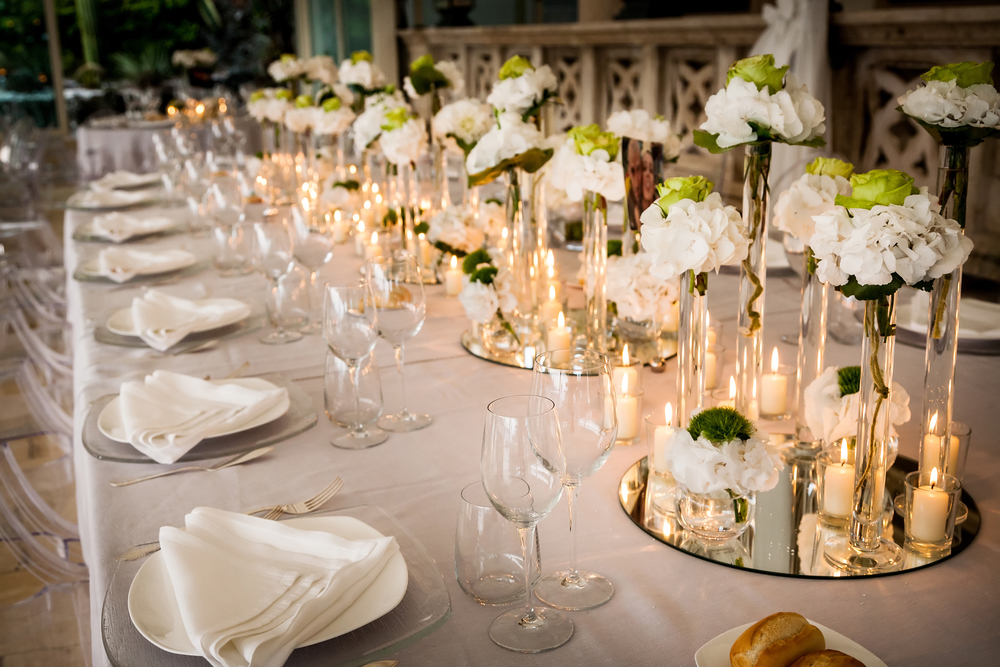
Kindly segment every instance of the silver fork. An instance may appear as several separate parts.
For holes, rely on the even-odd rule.
[[[284,514],[300,515],[310,513],[318,509],[332,498],[343,486],[342,478],[338,477],[312,498],[297,503],[260,508],[246,513],[249,514],[256,514],[260,512],[267,512],[262,518],[271,520],[276,519]]]

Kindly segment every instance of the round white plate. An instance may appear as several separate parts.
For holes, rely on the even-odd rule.
[[[708,642],[696,652],[695,657],[697,667],[730,667],[730,651],[734,642],[753,623],[748,623],[723,633]],[[851,656],[864,663],[866,667],[887,667],[884,662],[864,647],[835,631],[814,621],[807,621],[818,628],[824,635],[827,649],[840,651]]]
[[[239,322],[247,318],[251,313],[251,306],[242,301],[226,298],[211,298],[198,300],[199,304],[205,305],[222,304],[232,302],[237,302],[243,307],[239,310],[234,310],[231,315],[211,324],[204,324],[193,328],[191,333],[198,333],[228,326]],[[108,318],[105,325],[108,330],[119,335],[137,337],[138,333],[135,328],[130,307],[114,311]]]
[[[183,655],[199,655],[184,630],[179,609],[161,551],[150,556],[137,572],[129,591],[128,600],[129,615],[135,627],[151,643],[168,652]],[[388,560],[380,573],[354,603],[345,610],[329,625],[301,644],[300,647],[313,645],[348,633],[381,617],[397,606],[404,596],[408,585],[408,570],[402,554],[397,551]],[[381,533],[355,518],[344,516],[302,517],[289,519],[286,524],[300,529],[326,532],[347,539],[370,539],[384,537]]]
[[[178,262],[174,265],[151,272],[140,271],[136,276],[149,276],[169,273],[187,268],[197,263],[197,259],[193,254],[187,253],[183,261]],[[106,277],[100,271],[99,265],[96,258],[85,262],[79,266],[79,271],[85,275],[97,277]]]
[[[972,299],[962,299],[960,306],[959,338],[967,340],[994,341],[1000,341],[1000,304],[993,303]],[[918,333],[923,336],[927,332],[926,312],[923,313],[923,322],[919,322],[912,315],[912,303],[898,305],[897,314],[897,326]],[[925,309],[927,304],[921,304]]]
[[[120,411],[120,398],[116,397],[107,404],[98,417],[98,427],[101,433],[115,442],[128,443],[129,441],[125,434]],[[242,432],[266,424],[279,418],[287,412],[291,403],[287,395],[284,399],[273,407],[253,420],[233,429],[209,434],[206,438],[223,436]],[[211,381],[214,385],[231,384],[260,391],[267,391],[277,389],[276,385],[260,378],[237,378]]]

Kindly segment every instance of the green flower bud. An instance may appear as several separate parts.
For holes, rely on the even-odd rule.
[[[322,105],[323,112],[330,112],[338,110],[341,108],[341,101],[338,97],[334,96],[325,100]]]
[[[400,128],[411,116],[405,107],[395,107],[386,113],[385,121],[381,127],[383,130],[388,131],[394,130]]]
[[[987,61],[982,63],[964,62],[934,67],[920,77],[926,81],[943,81],[947,82],[955,80],[957,85],[964,88],[979,84],[993,84],[991,73],[994,66],[993,62]]]
[[[293,62],[297,60],[297,55],[285,53],[280,56],[280,61],[283,63],[289,63]]]
[[[754,83],[758,90],[762,90],[766,85],[772,95],[783,88],[783,81],[789,66],[779,68],[775,66],[774,56],[770,54],[755,56],[738,61],[731,66],[727,74],[727,84],[735,77]]]
[[[366,51],[362,50],[360,51],[356,51],[351,54],[351,60],[352,64],[357,64],[362,61],[372,62],[373,59],[371,54]]]
[[[427,54],[418,58],[411,63],[410,68],[410,72],[415,72],[426,67],[434,68],[434,58],[429,54]]]
[[[258,89],[253,92],[250,97],[249,102],[255,102],[264,98],[265,96],[265,91],[262,89]]]
[[[703,202],[712,191],[714,183],[701,176],[669,178],[656,186],[660,197],[655,201],[666,217],[670,206],[684,199],[690,199],[696,202]]]
[[[853,174],[854,168],[853,164],[834,158],[828,158],[818,157],[805,168],[807,173],[816,175],[841,176],[848,179]]]
[[[499,79],[502,80],[519,77],[529,70],[534,70],[532,63],[527,59],[521,56],[514,56],[504,63],[499,72]]]
[[[308,107],[313,106],[314,102],[312,97],[308,95],[299,95],[295,100],[295,108],[304,108]]]
[[[589,155],[599,149],[604,149],[608,154],[610,159],[614,161],[619,149],[619,140],[612,132],[602,132],[597,123],[586,126],[576,126],[569,131],[568,136],[573,139],[577,152],[582,155]]]
[[[275,98],[290,101],[293,99],[293,95],[291,91],[287,89],[280,89],[275,92]]]
[[[907,196],[918,193],[919,189],[914,186],[914,178],[905,173],[895,170],[873,170],[862,174],[855,174],[851,176],[852,193],[851,197],[837,196],[836,203],[849,208],[861,208],[870,209],[877,205],[903,205]]]

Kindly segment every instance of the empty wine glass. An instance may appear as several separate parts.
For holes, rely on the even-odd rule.
[[[323,336],[331,352],[345,362],[348,366],[355,403],[355,411],[350,421],[350,430],[345,434],[336,437],[330,442],[335,446],[347,449],[361,449],[380,444],[388,438],[385,432],[377,428],[366,429],[362,418],[359,390],[359,377],[360,365],[373,350],[378,337],[377,312],[372,300],[372,295],[363,281],[359,281],[352,285],[340,286],[327,284],[325,288],[323,327]]]
[[[609,601],[614,591],[612,584],[600,574],[578,571],[576,565],[577,516],[576,508],[581,481],[598,471],[610,455],[617,433],[616,401],[611,379],[610,364],[606,356],[591,350],[576,349],[549,351],[539,356],[534,362],[531,393],[551,399],[554,403],[560,426],[561,440],[556,447],[541,448],[550,442],[540,442],[539,454],[545,466],[560,476],[567,490],[570,525],[570,562],[568,570],[543,576],[536,589],[536,594],[543,602],[559,609],[574,610],[590,609]]]
[[[318,273],[321,268],[332,259],[334,246],[332,230],[325,224],[318,226],[312,224],[298,207],[293,207],[292,212],[292,220],[295,237],[295,258],[310,271],[310,314],[309,323],[299,331],[306,334],[320,333],[322,313],[319,296]],[[322,221],[323,217],[316,220]]]
[[[247,266],[248,254],[247,248],[249,239],[245,235],[245,219],[243,197],[235,178],[231,177],[216,178],[204,196],[202,207],[205,215],[211,223],[215,254],[213,263],[223,277],[246,274],[251,268]]]
[[[253,259],[254,265],[271,283],[271,292],[276,304],[278,299],[279,280],[290,271],[294,258],[294,245],[289,220],[277,212],[266,217],[264,221],[254,223],[254,240]],[[276,309],[272,320],[277,330],[263,337],[260,342],[267,344],[282,344],[299,340],[303,335],[297,331],[285,331],[281,314]]]
[[[367,261],[367,279],[378,314],[378,334],[393,346],[401,384],[401,401],[403,406],[399,414],[383,416],[377,424],[383,429],[392,432],[406,432],[423,429],[433,422],[431,415],[410,413],[406,407],[404,368],[404,342],[417,334],[423,326],[426,310],[424,290],[419,267],[415,257],[407,254],[398,254],[393,257],[373,257]]]
[[[507,649],[528,653],[535,653],[556,648],[570,639],[574,630],[572,621],[556,610],[532,607],[532,582],[530,570],[536,523],[549,514],[560,498],[563,486],[560,475],[542,464],[537,452],[557,450],[559,446],[559,422],[551,399],[538,396],[510,396],[493,401],[488,407],[481,456],[481,471],[483,486],[491,502],[498,512],[518,527],[525,570],[525,608],[510,610],[496,618],[490,627],[489,634],[494,642]]]

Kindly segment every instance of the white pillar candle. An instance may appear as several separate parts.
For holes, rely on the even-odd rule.
[[[360,221],[357,223],[356,232],[354,237],[355,243],[355,252],[357,256],[362,257],[365,255],[365,248],[367,244],[367,236],[365,233],[365,223]]]
[[[557,320],[558,314],[562,312],[562,304],[557,300],[557,296],[554,287],[549,285],[549,299],[542,303],[540,315],[543,323],[550,323]]]
[[[430,267],[433,260],[432,247],[426,238],[424,233],[419,234],[421,258],[424,267]]]
[[[634,396],[619,394],[617,400],[618,425],[617,440],[631,440],[636,437],[638,421],[638,398]]]
[[[671,305],[668,311],[664,315],[661,325],[661,330],[668,332],[677,332],[679,328],[679,302],[675,301]]]
[[[570,356],[571,334],[570,328],[565,325],[564,315],[561,311],[557,317],[557,325],[548,329],[546,342],[548,351],[556,351],[551,356],[551,361],[555,363],[564,363],[569,360]]]
[[[658,473],[667,474],[670,472],[667,462],[667,458],[669,454],[668,443],[675,432],[671,424],[672,420],[672,405],[668,402],[665,407],[665,417],[666,425],[656,427],[653,434],[652,457],[650,464],[653,471]]]
[[[941,446],[943,438],[932,433],[927,433],[924,438],[924,444],[921,462],[921,470],[928,470],[940,466]],[[951,445],[945,469],[945,473],[954,475],[957,471],[957,467],[959,451],[959,439],[955,436],[951,436]]]
[[[348,237],[348,228],[345,222],[335,222],[332,226],[332,236],[334,243],[339,244],[345,243]]]
[[[461,292],[463,287],[462,280],[463,275],[462,270],[458,268],[457,258],[452,255],[450,268],[445,273],[445,287],[447,296],[456,296]]]
[[[823,513],[838,517],[846,517],[852,515],[853,490],[855,471],[854,466],[848,463],[846,439],[842,443],[840,465],[834,464],[825,467],[823,482]]]
[[[378,240],[378,232],[373,232],[371,236],[370,242],[365,248],[365,260],[370,259],[374,257],[378,257],[382,255],[382,250]]]
[[[712,346],[717,344],[717,333],[714,328],[710,327],[710,314],[706,313],[706,335],[707,345]]]
[[[923,542],[932,543],[939,542],[945,539],[948,518],[949,500],[947,492],[934,486],[933,481],[936,476],[936,467],[932,472],[932,484],[914,489],[910,511],[909,533],[915,539]]]
[[[630,363],[630,361],[627,343],[623,349],[621,365],[616,365],[612,367],[612,382],[615,387],[619,388],[623,386],[623,381],[627,379],[628,395],[637,395],[640,389],[640,383],[638,369]]]
[[[787,410],[787,378],[778,373],[779,361],[777,347],[775,347],[772,357],[772,373],[762,375],[762,380],[760,404],[763,413],[769,415],[784,415]]]
[[[715,353],[707,350],[705,360],[705,389],[710,390],[715,388],[717,384],[716,380],[717,372],[717,359]]]

